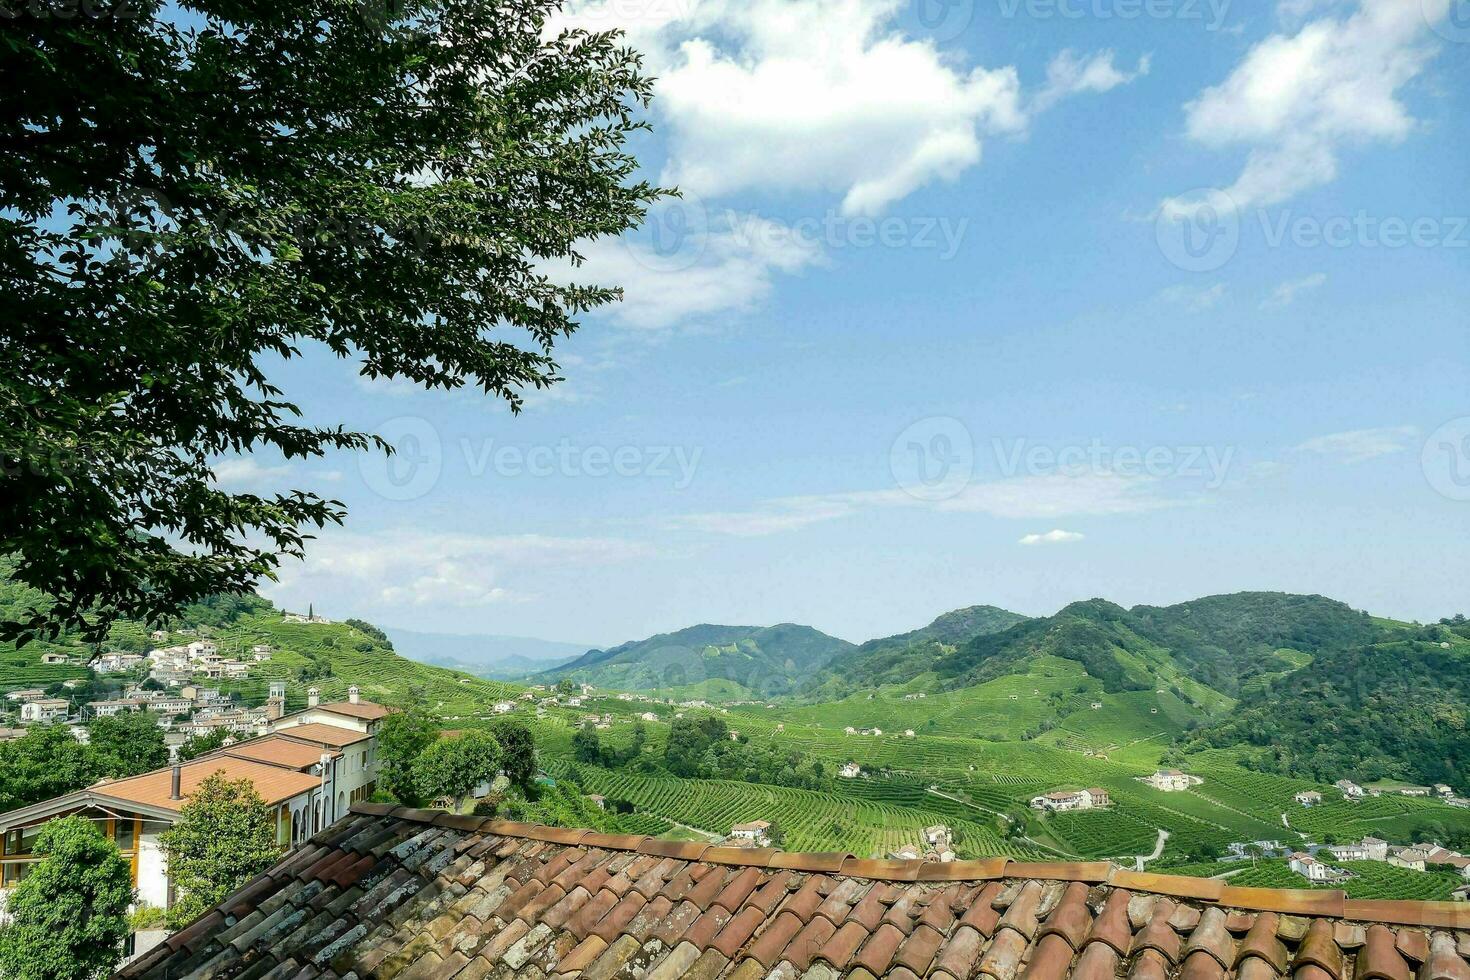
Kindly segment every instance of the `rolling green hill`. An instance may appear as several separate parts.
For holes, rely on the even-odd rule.
[[[695,696],[765,697],[786,693],[837,656],[854,648],[852,644],[806,626],[785,624],[769,627],[727,626],[704,624],[603,650],[592,650],[576,661],[536,676],[549,682],[567,678],[604,688]]]
[[[936,661],[957,646],[979,636],[999,632],[1026,621],[1027,617],[994,606],[977,605],[945,613],[924,627],[897,635],[870,640],[834,658],[818,675],[803,686],[802,695],[815,699],[842,699],[857,691],[888,685],[903,685],[930,671]]]
[[[1325,781],[1348,777],[1363,783],[1384,779],[1405,780],[1417,784],[1447,783],[1462,789],[1470,788],[1470,625],[1417,627],[1409,636],[1365,646],[1319,652],[1310,664],[1248,694],[1230,717],[1193,735],[1182,747],[1187,751],[1205,747],[1237,749],[1243,763],[1263,771],[1289,773]]]
[[[252,646],[265,643],[273,648],[271,661],[252,665],[249,679],[210,682],[250,704],[264,703],[270,680],[286,681],[289,708],[305,706],[307,688],[317,686],[328,700],[345,698],[347,686],[358,683],[365,698],[390,704],[401,704],[415,691],[445,717],[470,717],[486,712],[494,702],[518,693],[522,689],[482,679],[468,673],[419,663],[398,656],[383,633],[368,623],[354,620],[322,624],[288,623],[270,602],[257,596],[221,596],[187,607],[179,621],[170,625],[168,640],[154,642],[141,624],[120,621],[96,649],[64,634],[54,642],[34,642],[18,649],[11,643],[0,650],[0,691],[25,687],[44,687],[68,680],[86,679],[91,673],[86,663],[94,652],[121,651],[141,653],[153,647],[187,642],[203,636],[215,639],[223,655],[249,661]],[[0,578],[0,615],[33,601],[27,590]],[[61,652],[81,661],[74,665],[43,665],[40,657],[49,652]]]

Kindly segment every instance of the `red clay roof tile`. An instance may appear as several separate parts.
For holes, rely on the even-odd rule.
[[[410,810],[361,807],[121,974],[127,980],[155,980],[189,974],[287,980],[344,975],[436,978],[457,970],[455,980],[519,975],[602,980],[636,974],[652,980],[760,980],[783,962],[777,976],[848,974],[849,980],[1018,980],[1111,980],[1291,980],[1412,980],[1470,980],[1470,907],[1448,903],[1364,902],[1330,891],[1239,888],[1215,882],[1118,871],[1103,882],[1094,863],[1010,864],[1003,859],[948,863],[858,861],[848,856],[779,855],[567,830]]]

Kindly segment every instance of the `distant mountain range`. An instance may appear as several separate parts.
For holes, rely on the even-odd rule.
[[[446,634],[424,632],[395,628],[385,629],[399,654],[419,662],[462,670],[484,677],[503,680],[521,678],[577,659],[588,649],[588,645],[515,636]]]

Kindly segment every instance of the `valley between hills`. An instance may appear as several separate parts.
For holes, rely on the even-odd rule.
[[[448,728],[471,729],[510,714],[533,729],[545,778],[575,791],[581,803],[537,818],[691,839],[723,838],[735,824],[761,820],[777,825],[785,849],[885,856],[921,842],[925,827],[947,826],[957,856],[1108,859],[1174,873],[1228,877],[1233,884],[1307,887],[1286,853],[1374,837],[1400,847],[1422,842],[1470,850],[1470,813],[1459,798],[1469,790],[1470,627],[1461,616],[1430,625],[1384,620],[1323,597],[1244,592],[1171,606],[1123,608],[1098,599],[1072,604],[1050,617],[1031,618],[986,606],[957,610],[911,632],[855,645],[804,626],[699,626],[587,654],[553,669],[509,682],[402,658],[384,632],[364,621],[293,623],[263,598],[223,598],[191,608],[177,631],[212,637],[223,652],[267,643],[275,652],[246,678],[218,681],[223,692],[246,704],[261,703],[271,681],[285,682],[289,708],[304,704],[309,686],[331,699],[357,683],[366,699],[393,704],[421,698]],[[0,652],[0,689],[44,687],[91,699],[127,681],[77,664],[43,664],[44,654],[83,649],[66,637]],[[1340,860],[1331,884],[1356,897],[1444,899],[1466,883],[1454,867],[1413,870],[1382,861]],[[147,651],[150,636],[137,625],[120,623],[102,649]],[[1107,805],[1053,811],[1034,800],[1101,789]],[[1160,769],[1187,773],[1188,787],[1170,792],[1145,781]],[[1338,780],[1362,784],[1363,798],[1345,799]],[[23,606],[25,597],[9,585],[0,605]]]

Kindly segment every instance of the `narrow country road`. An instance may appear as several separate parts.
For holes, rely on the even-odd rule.
[[[1152,853],[1146,856],[1141,855],[1136,857],[1136,865],[1135,870],[1140,871],[1144,870],[1147,862],[1158,859],[1161,855],[1166,842],[1170,835],[1168,831],[1159,828],[1158,835],[1154,849]]]

